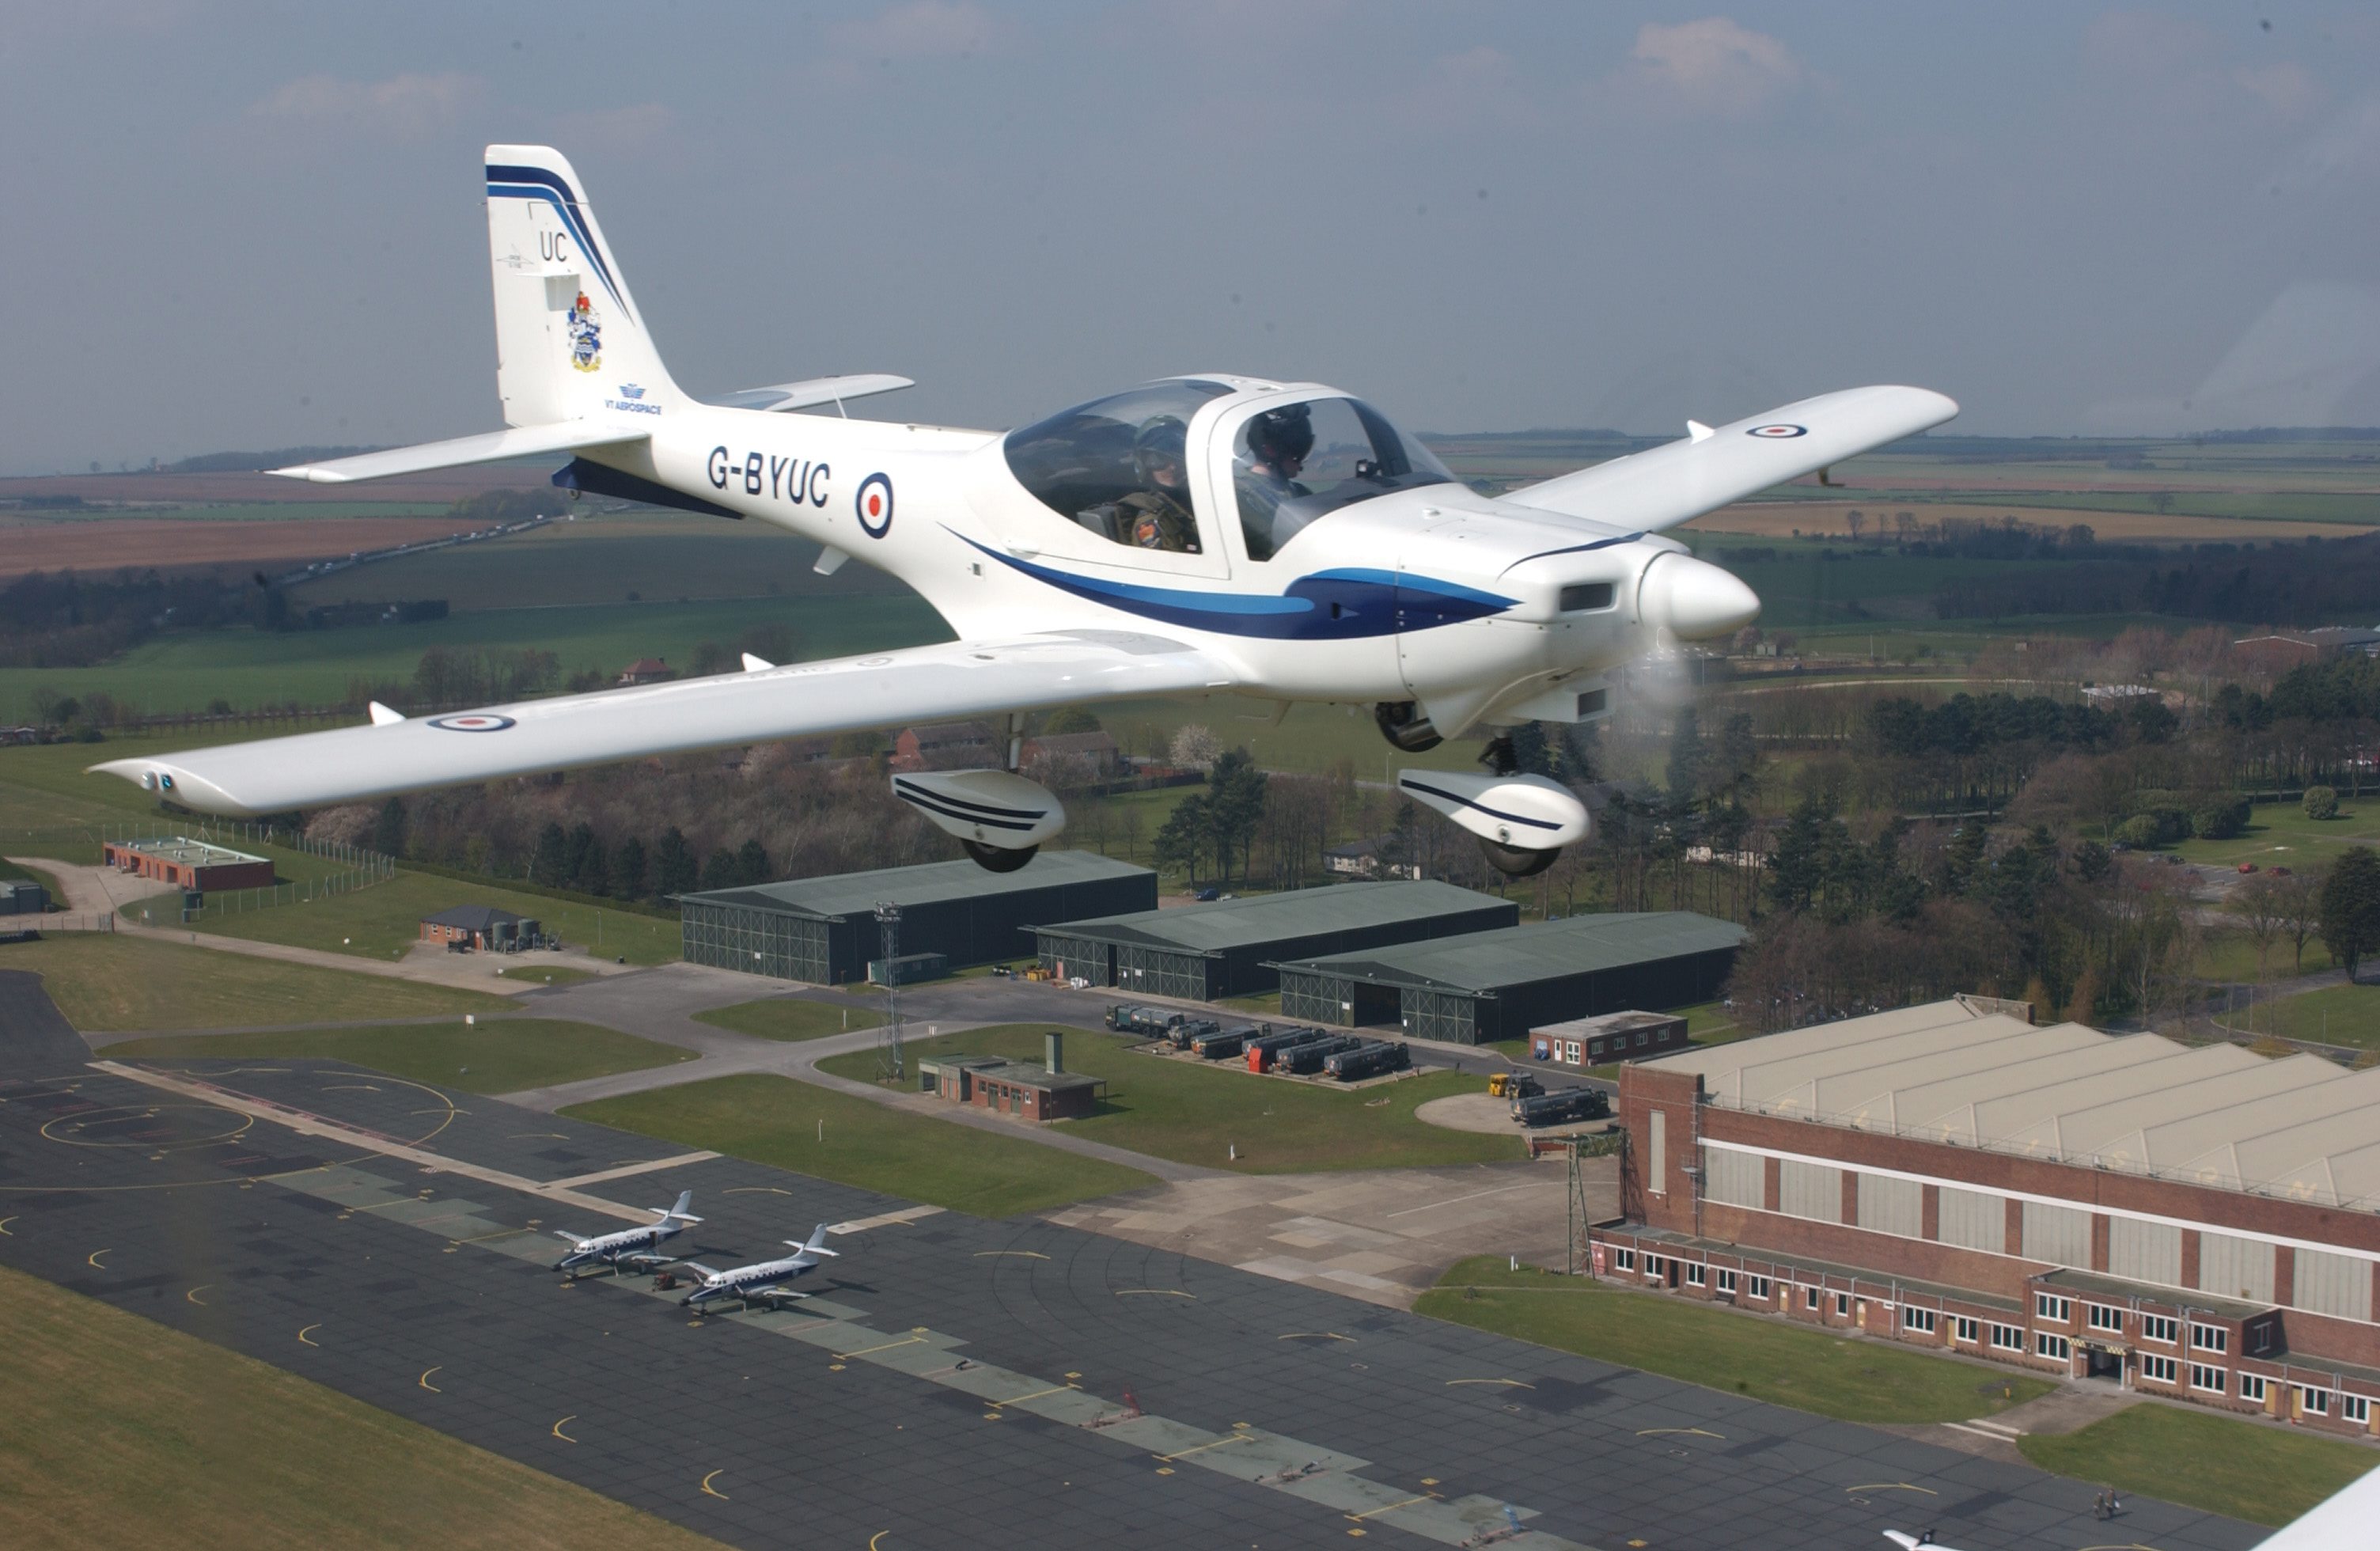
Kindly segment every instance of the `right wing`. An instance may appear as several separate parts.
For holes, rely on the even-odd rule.
[[[2374,1544],[2375,1525],[2380,1525],[2380,1468],[2367,1472],[2257,1545],[2256,1551],[2366,1551]]]
[[[1103,700],[1229,689],[1229,670],[1179,642],[1125,632],[1079,631],[934,646],[599,692],[99,764],[90,769],[116,774],[180,805],[210,813],[253,817],[650,756]]]
[[[648,440],[649,432],[598,426],[586,421],[568,422],[519,428],[267,471],[274,475],[319,483],[340,483],[568,451],[619,446]]]

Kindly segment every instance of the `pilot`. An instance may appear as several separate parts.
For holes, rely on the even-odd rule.
[[[1086,515],[1097,515],[1099,524],[1114,540],[1146,549],[1183,553],[1199,553],[1196,523],[1187,491],[1184,450],[1186,426],[1173,416],[1158,416],[1146,422],[1135,434],[1134,456],[1144,488],[1095,508]]]
[[[1282,503],[1312,493],[1298,479],[1316,440],[1308,405],[1297,404],[1257,413],[1246,428],[1247,458],[1235,479],[1241,518],[1252,559],[1267,559],[1305,525],[1305,519],[1293,514],[1284,518],[1279,510]]]

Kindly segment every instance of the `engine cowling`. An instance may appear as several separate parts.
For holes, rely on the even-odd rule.
[[[1059,798],[1036,782],[1007,770],[969,769],[950,771],[898,772],[892,777],[892,792],[941,830],[958,839],[975,861],[994,872],[1014,871],[1029,861],[1041,842],[1063,831],[1067,818]]]
[[[1488,775],[1430,770],[1399,771],[1398,791],[1440,813],[1479,838],[1483,850],[1498,868],[1513,877],[1531,877],[1550,866],[1562,847],[1586,839],[1592,827],[1587,809],[1572,792],[1548,778],[1532,775]]]

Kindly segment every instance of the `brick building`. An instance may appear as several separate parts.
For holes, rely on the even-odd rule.
[[[995,744],[991,732],[983,724],[968,721],[917,725],[904,729],[895,735],[888,767],[894,770],[910,771],[996,766],[1004,762],[1005,747]]]
[[[187,890],[205,891],[273,887],[274,864],[266,858],[182,837],[104,842],[104,864],[121,871],[161,881]]]
[[[478,949],[498,948],[539,936],[540,922],[495,907],[484,905],[465,905],[454,907],[419,919],[419,935],[422,942],[463,942]]]
[[[1627,1133],[1620,1221],[1591,1230],[1591,1271],[1828,1326],[2341,1431],[2372,1433],[2380,1389],[2380,1326],[2374,1323],[2380,1236],[2380,1071],[2350,1072],[2312,1055],[2270,1060],[2227,1044],[2192,1048],[2152,1035],[2110,1036],[2074,1024],[2048,1027],[1962,999],[1689,1051],[1622,1068],[1619,1110]]]
[[[1039,1066],[998,1057],[953,1055],[918,1060],[919,1090],[953,1101],[1043,1121],[1091,1115],[1107,1086],[1106,1080],[1063,1070],[1062,1034],[1052,1030],[1045,1035],[1045,1061]]]

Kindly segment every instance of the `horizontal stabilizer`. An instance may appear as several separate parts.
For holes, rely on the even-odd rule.
[[[737,392],[706,401],[717,406],[779,412],[789,412],[912,387],[915,380],[890,374],[872,373],[822,377]]]
[[[502,461],[512,458],[631,443],[647,440],[647,432],[596,425],[586,420],[526,427],[273,470],[273,475],[313,482],[333,484],[381,479],[395,475]]]
[[[1714,430],[1689,421],[1689,437],[1506,493],[1502,500],[1592,522],[1616,533],[1658,532],[1850,457],[1924,431],[1956,417],[1958,404],[1939,394],[1912,386],[1874,386],[1823,394]]]

